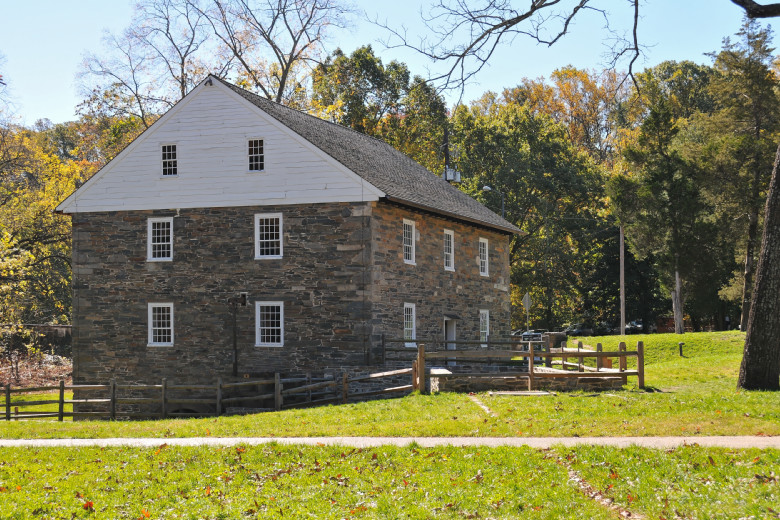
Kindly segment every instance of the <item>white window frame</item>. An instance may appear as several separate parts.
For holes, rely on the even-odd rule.
[[[479,272],[481,276],[489,276],[489,244],[488,239],[484,238],[479,238],[478,252],[479,268]]]
[[[255,301],[255,329],[256,337],[255,346],[260,347],[284,347],[284,302],[280,301]],[[279,342],[262,341],[261,324],[260,314],[262,307],[278,307],[279,311],[279,327],[273,327],[274,329],[278,328]]]
[[[174,345],[174,304],[169,302],[167,303],[148,303],[148,341],[147,346],[154,347],[169,347]],[[169,309],[170,315],[170,327],[154,327],[154,310],[159,308],[165,308]],[[161,329],[162,330],[170,328],[170,341],[155,341],[155,330]]]
[[[263,213],[263,214],[254,214],[254,229],[255,259],[257,260],[274,259],[279,259],[283,258],[284,231],[283,224],[283,217],[282,213]],[[278,219],[278,246],[279,250],[278,254],[261,254],[260,239],[260,221],[266,219],[274,219]]]
[[[404,303],[403,312],[403,336],[405,340],[416,340],[416,304],[412,303]],[[417,348],[417,342],[406,342],[404,346],[411,348]]]
[[[161,166],[160,175],[164,178],[169,178],[178,177],[178,148],[176,143],[163,143],[160,147],[160,154]],[[166,159],[165,156],[167,147],[172,147],[172,151],[174,156],[172,159]],[[166,169],[170,169],[171,167],[176,173],[165,173]],[[166,152],[170,153],[171,149]]]
[[[147,262],[158,262],[173,261],[173,217],[161,217],[159,218],[147,218]],[[153,241],[154,237],[153,228],[155,223],[166,223],[169,225],[168,244],[170,248],[170,254],[164,257],[162,256],[157,257],[153,256],[154,252],[154,245],[163,244],[162,242],[154,243]]]
[[[483,347],[487,347],[489,338],[490,330],[490,314],[489,310],[485,309],[479,309],[479,330],[481,345]]]
[[[412,265],[416,265],[416,222],[408,219],[403,219],[402,236],[402,246],[404,263]]]
[[[260,138],[248,138],[247,141],[247,172],[252,173],[261,173],[265,172],[265,146],[264,139]],[[261,153],[257,154],[252,154],[252,143],[259,141],[260,143],[260,147]],[[259,157],[259,161],[263,167],[257,168],[252,168],[252,157]]]
[[[455,241],[454,238],[454,231],[446,229],[444,231],[443,245],[444,265],[444,269],[448,271],[455,271],[454,258]]]

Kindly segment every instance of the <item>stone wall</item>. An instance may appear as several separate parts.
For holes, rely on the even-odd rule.
[[[440,378],[432,376],[430,382],[431,390],[438,392],[469,392],[492,391],[528,391],[528,379],[508,376],[457,378],[458,377]],[[564,377],[558,378],[536,378],[534,384],[534,390],[555,391],[592,391],[615,390],[621,389],[626,384],[621,377],[588,378]]]
[[[490,309],[491,337],[508,334],[510,313],[508,249],[509,236],[382,202],[90,213],[73,214],[74,328],[74,383],[132,382],[157,384],[164,377],[172,384],[231,380],[233,347],[231,308],[227,300],[245,291],[249,305],[237,309],[238,376],[263,377],[273,373],[323,375],[381,370],[381,335],[400,336],[403,332],[403,302],[417,303],[418,338],[441,338],[444,313],[457,317],[458,339],[478,339],[480,309]],[[283,213],[284,249],[283,259],[254,260],[254,217],[255,213]],[[255,347],[255,301],[284,301],[284,347]],[[147,218],[174,217],[173,262],[147,262]],[[174,346],[147,346],[148,303],[174,303]],[[416,220],[417,266],[408,266],[402,259],[402,218]],[[443,229],[455,231],[455,272],[443,270]],[[477,261],[478,237],[489,239],[490,277],[480,276]]]
[[[510,331],[510,309],[509,236],[504,234],[399,205],[381,204],[375,208],[371,222],[374,236],[374,266],[371,276],[371,298],[374,310],[372,337],[375,343],[383,332],[394,339],[403,337],[403,303],[414,303],[416,308],[418,339],[442,341],[445,316],[455,319],[457,340],[479,340],[479,310],[484,309],[490,312],[490,338],[508,338]],[[414,220],[416,227],[416,264],[412,265],[404,263],[402,245],[403,219]],[[444,229],[454,231],[454,271],[445,270],[443,256]],[[488,238],[489,254],[489,276],[480,276],[478,250],[479,238]]]
[[[210,383],[232,373],[232,317],[228,299],[246,291],[249,305],[237,308],[238,373],[254,377],[275,372],[321,372],[327,367],[365,365],[368,339],[364,325],[370,314],[370,304],[363,289],[369,273],[363,246],[368,244],[370,206],[360,203],[299,206],[254,207],[74,214],[74,375],[77,382],[104,382],[115,377],[118,381],[159,382],[163,376],[172,381],[201,381]],[[254,213],[283,213],[284,251],[282,260],[254,260]],[[255,301],[284,301],[284,347],[255,347]],[[173,216],[174,229],[173,262],[150,262],[146,261],[147,218]],[[149,303],[174,303],[174,345],[170,347],[147,347],[147,307]]]

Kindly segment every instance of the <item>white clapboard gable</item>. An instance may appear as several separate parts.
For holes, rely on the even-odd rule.
[[[384,195],[381,191],[266,113],[219,82],[205,80],[91,179],[58,206],[57,210],[68,213],[210,207],[221,207],[375,201]],[[251,139],[264,139],[265,168],[264,172],[248,172],[247,142]],[[178,176],[162,177],[161,146],[175,143],[177,150]]]

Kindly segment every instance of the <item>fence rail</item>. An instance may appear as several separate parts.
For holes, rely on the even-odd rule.
[[[491,350],[483,347],[478,350],[440,350],[427,353],[425,342],[417,342],[416,357],[413,363],[414,377],[414,389],[425,393],[431,377],[443,379],[460,378],[468,378],[513,377],[527,380],[529,390],[533,390],[541,379],[598,378],[621,378],[625,384],[627,377],[636,376],[638,388],[645,388],[644,365],[644,343],[639,341],[635,351],[627,351],[625,341],[620,343],[617,351],[603,351],[601,344],[597,344],[594,350],[578,341],[577,349],[569,348],[564,341],[559,348],[553,349],[549,348],[537,349],[538,341],[522,342],[503,341],[491,343],[495,345],[512,345],[519,348],[508,350]],[[498,372],[474,371],[458,372],[454,370],[450,373],[440,372],[433,375],[427,367],[429,361],[443,361],[450,363],[465,361],[467,365],[500,361],[506,363],[521,361],[527,364],[527,370],[521,371],[514,365],[508,365],[513,371]],[[552,360],[560,357],[560,369],[537,369],[535,361],[544,357],[548,368],[556,363]],[[637,370],[627,370],[627,358],[636,358]],[[586,366],[584,361],[589,358],[595,360],[595,367]],[[612,369],[612,359],[618,359],[618,369]],[[569,363],[568,358],[576,358],[578,363]],[[386,340],[390,342],[409,340]]]
[[[624,384],[628,377],[637,377],[639,387],[644,389],[644,344],[638,341],[636,350],[628,351],[622,341],[617,351],[603,351],[601,344],[597,344],[595,350],[579,342],[576,348],[569,348],[564,341],[559,348],[553,349],[543,341],[458,341],[454,346],[465,346],[471,349],[449,350],[453,342],[431,342],[433,349],[427,351],[425,340],[382,339],[383,357],[396,352],[411,354],[408,358],[394,360],[412,367],[351,376],[346,373],[328,378],[283,377],[278,372],[272,378],[224,383],[220,378],[214,385],[170,384],[164,378],[160,384],[129,385],[111,381],[107,384],[66,385],[62,380],[59,385],[24,388],[5,387],[5,402],[0,404],[0,411],[4,408],[6,421],[22,419],[81,417],[108,418],[158,418],[192,416],[200,417],[259,411],[268,411],[362,400],[378,396],[407,393],[416,390],[426,392],[432,377],[441,379],[464,378],[513,378],[527,381],[528,389],[533,390],[546,379],[564,379],[621,378]],[[56,393],[57,399],[19,399],[20,395],[41,392]],[[437,361],[445,364],[450,371],[439,370],[433,375],[428,365]],[[389,378],[395,386],[382,387],[376,382]],[[636,370],[627,369],[628,358],[636,358]],[[392,343],[413,344],[417,347],[391,347]],[[504,371],[487,371],[482,369],[485,364]],[[65,399],[66,391],[74,392],[74,399]],[[402,384],[404,376],[410,376],[410,384]],[[538,367],[536,362],[545,362],[544,370]],[[47,410],[29,409],[46,405]],[[617,360],[617,368],[613,368],[612,360]],[[66,411],[66,406],[74,407],[73,411]],[[196,395],[181,395],[185,391]],[[85,409],[89,406],[102,409]]]
[[[412,391],[413,385],[390,386],[376,390],[360,390],[351,385],[412,374],[412,368],[351,376],[345,373],[341,377],[323,378],[299,377],[283,378],[278,372],[273,379],[232,382],[223,382],[220,378],[215,385],[169,385],[165,378],[160,384],[146,384],[140,385],[118,384],[114,381],[104,385],[66,385],[62,380],[58,386],[14,388],[9,384],[4,388],[5,400],[0,406],[1,411],[4,407],[6,421],[26,419],[54,418],[62,422],[65,418],[82,417],[109,418],[115,420],[117,416],[132,418],[159,418],[189,416],[207,417],[225,415],[228,408],[238,404],[247,409],[252,405],[259,405],[273,401],[273,406],[266,408],[252,408],[252,411],[267,411],[362,400],[372,396],[405,393]],[[20,400],[21,395],[44,392],[56,393],[57,399]],[[103,405],[106,410],[82,411],[66,411],[65,405]],[[201,393],[194,397],[184,397],[175,394],[183,391]],[[46,406],[57,410],[37,411],[28,408]],[[122,410],[123,405],[138,406],[138,411]],[[69,399],[65,397],[69,390],[80,398]],[[82,394],[93,392],[98,395],[87,397]],[[257,389],[256,393],[247,393],[253,386]],[[175,411],[189,408],[188,412]],[[155,395],[139,396],[143,393]]]

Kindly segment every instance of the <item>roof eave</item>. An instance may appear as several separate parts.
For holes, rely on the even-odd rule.
[[[436,214],[438,214],[462,221],[468,222],[510,234],[522,236],[528,234],[513,226],[501,226],[452,212],[447,211],[421,204],[409,201],[405,199],[387,195],[385,199],[392,202],[423,210]]]

